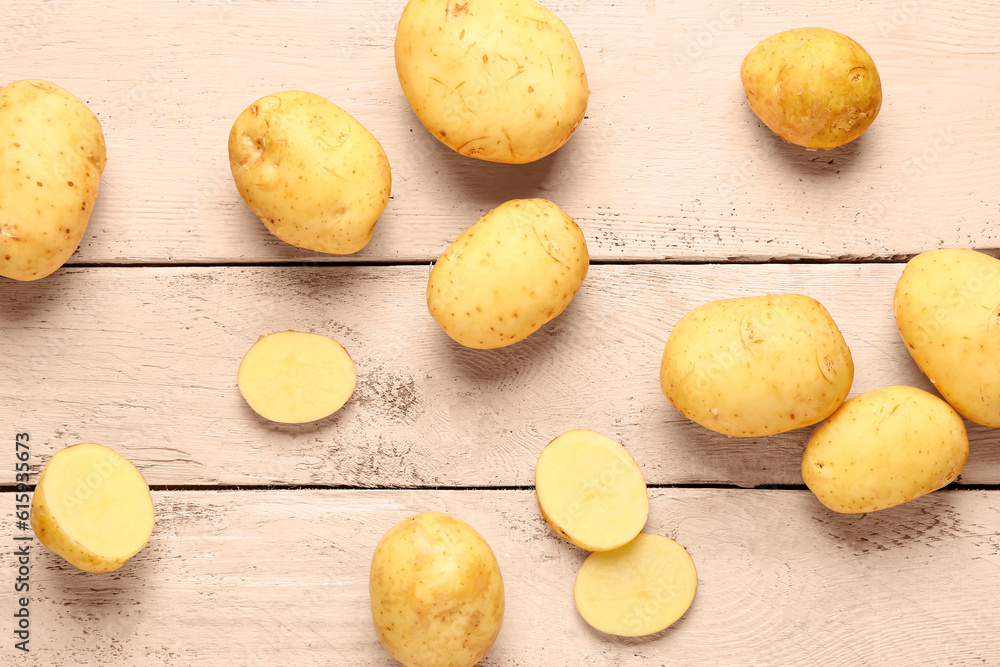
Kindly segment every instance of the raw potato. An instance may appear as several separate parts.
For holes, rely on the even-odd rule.
[[[491,648],[501,628],[504,612],[504,587],[498,563],[486,541],[472,528],[461,520],[439,512],[426,512],[405,520],[389,530],[378,543],[373,556],[370,574],[370,597],[373,620],[378,637],[389,653],[406,667],[470,667],[480,661]]]
[[[0,206],[0,275],[22,281],[36,280],[49,275],[62,266],[79,246],[93,209],[106,157],[104,136],[98,119],[81,101],[59,86],[43,80],[19,80],[0,89]]]
[[[896,321],[902,338],[918,367],[934,384],[943,397],[960,413],[972,421],[990,427],[1000,427],[1000,261],[988,255],[968,249],[947,249],[926,252],[915,257],[908,263],[897,285],[894,304]]]
[[[35,533],[41,543],[76,567],[89,572],[104,573],[118,569],[146,544],[154,528],[154,510],[149,488],[140,472],[126,459],[107,447],[92,443],[84,443],[62,449],[51,458],[40,475],[33,495],[30,522]]]
[[[802,463],[802,473],[805,483],[826,507],[841,513],[864,513],[888,508],[907,502],[945,486],[956,479],[966,463],[969,445],[963,419],[944,401],[929,393],[912,387],[895,386],[862,394],[848,401],[823,424],[815,430],[807,445]]]
[[[564,144],[582,121],[588,102],[588,84],[582,58],[570,31],[556,15],[532,0],[409,0],[399,21],[395,43],[396,70],[405,95],[420,121],[438,140],[463,155],[501,163],[528,163],[547,156]]]
[[[335,104],[315,94],[299,91],[284,91],[261,98],[245,109],[236,119],[229,137],[229,153],[232,175],[242,198],[273,235],[289,244],[328,254],[349,254],[361,250],[372,237],[375,225],[388,202],[391,185],[390,166],[381,145],[365,127]]]
[[[511,200],[497,207],[460,235],[438,260],[431,271],[427,289],[427,302],[430,313],[449,336],[464,346],[480,349],[504,347],[524,339],[565,309],[583,282],[589,266],[589,256],[582,231],[557,205],[543,199]]]
[[[822,305],[808,296],[790,294],[718,300],[698,307],[686,314],[671,331],[664,351],[660,375],[661,389],[676,409],[690,419],[716,432],[735,437],[767,436],[814,424],[832,414],[844,401],[852,386],[854,369],[851,354],[833,319]]]
[[[646,523],[649,505],[646,486],[641,469],[621,444],[597,432],[588,430],[573,430],[560,435],[544,448],[536,464],[535,477],[536,495],[540,509],[548,524],[556,534],[573,544],[589,551],[600,551],[618,548],[635,538]]]
[[[257,414],[272,421],[291,424],[306,423],[327,417],[341,408],[352,395],[356,384],[356,369],[347,351],[333,339],[317,334],[292,331],[283,331],[261,337],[244,356],[238,372],[238,387],[245,400]]]
[[[618,636],[636,637],[660,632],[681,618],[692,604],[697,588],[698,577],[692,557],[680,544],[666,537],[641,533],[632,541],[616,550],[592,553],[583,563],[575,581],[574,596],[577,609],[586,622],[599,631]]]
[[[845,35],[824,28],[800,28],[779,33],[757,44],[744,59],[741,69],[741,79],[751,109],[768,127],[786,141],[813,149],[831,149],[854,140],[868,128],[879,113],[882,101],[880,78],[872,58],[857,42]]]

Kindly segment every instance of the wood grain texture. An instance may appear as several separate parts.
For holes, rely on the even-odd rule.
[[[469,487],[531,485],[537,455],[548,441],[570,428],[592,428],[622,442],[640,463],[650,483],[801,484],[800,461],[810,428],[768,438],[728,439],[684,419],[661,394],[658,377],[664,343],[672,325],[689,309],[716,298],[787,292],[810,294],[829,309],[853,353],[856,369],[852,394],[900,383],[931,388],[909,357],[894,325],[891,296],[903,266],[897,264],[809,265],[594,266],[568,310],[520,344],[494,351],[473,351],[452,342],[429,316],[425,303],[426,267],[93,268],[65,270],[41,284],[0,283],[0,352],[7,361],[0,369],[0,415],[11,428],[32,434],[38,464],[60,448],[85,440],[108,445],[135,462],[153,485],[226,484],[230,485],[311,484],[363,486]],[[355,396],[334,416],[306,426],[280,426],[255,416],[236,389],[236,370],[244,353],[260,335],[286,328],[328,334],[342,343],[355,360],[359,378]],[[972,450],[962,481],[974,484],[1000,483],[1000,436],[996,430],[969,425]]]
[[[620,261],[899,257],[942,246],[1000,247],[994,224],[998,211],[1000,128],[992,121],[1000,104],[1000,16],[990,0],[878,0],[848,7],[836,0],[785,2],[780,11],[766,5],[723,1],[636,0],[608,3],[556,0],[546,2],[572,30],[583,54],[591,89],[588,117],[567,146],[540,162],[519,166],[487,164],[451,153],[424,131],[405,101],[396,78],[391,44],[403,0],[380,3],[242,0],[100,1],[11,0],[0,18],[0,80],[46,77],[76,93],[97,113],[106,131],[109,161],[95,213],[74,263],[240,263],[264,261],[429,261],[489,209],[508,199],[540,195],[558,203],[583,226],[594,259]],[[330,97],[379,137],[393,166],[393,197],[369,246],[358,255],[337,259],[293,248],[271,237],[240,200],[229,174],[225,140],[239,111],[265,94],[293,87]],[[808,24],[828,27],[850,34],[866,47],[879,67],[885,93],[881,115],[862,139],[832,152],[811,152],[781,143],[748,109],[739,79],[739,63],[754,44],[777,31]]]
[[[850,665],[923,666],[997,664],[1000,653],[995,637],[1000,618],[995,582],[1000,568],[1000,493],[965,491],[943,492],[891,510],[857,517],[836,516],[818,505],[809,492],[677,489],[653,491],[648,531],[674,538],[689,550],[698,568],[699,586],[693,606],[678,623],[657,635],[636,639],[614,638],[591,630],[576,613],[572,599],[573,580],[586,553],[556,538],[546,527],[530,491],[358,491],[190,492],[154,493],[159,523],[147,547],[116,574],[97,576],[79,572],[36,543],[32,548],[31,655],[15,656],[9,641],[0,645],[3,664],[49,665],[215,664],[223,655],[231,665],[396,665],[379,644],[371,624],[367,586],[371,554],[382,533],[405,517],[434,508],[465,519],[485,537],[498,557],[505,583],[506,611],[503,629],[484,666],[677,665]],[[0,615],[9,624],[15,602],[11,593],[0,596]],[[14,580],[10,556],[2,556],[6,590]],[[11,544],[11,521],[0,522],[0,542]],[[9,493],[0,495],[5,507],[12,503]]]

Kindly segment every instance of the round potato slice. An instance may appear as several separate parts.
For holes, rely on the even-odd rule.
[[[691,607],[697,588],[697,571],[690,555],[678,542],[662,536],[640,533],[633,541],[615,550],[591,554],[583,563],[575,581],[574,596],[577,609],[586,622],[599,631],[618,636],[642,636],[659,632],[677,621]]]
[[[154,509],[148,485],[139,471],[126,459],[109,448],[95,443],[83,443],[63,449],[51,458],[40,475],[32,500],[30,523],[40,542],[75,566],[88,572],[103,573],[118,569],[147,543],[154,526]]]
[[[535,474],[536,494],[540,509],[548,524],[556,534],[577,546],[590,551],[614,550],[634,539],[645,525],[648,514],[648,499],[646,486],[641,469],[622,445],[608,437],[591,430],[572,430],[559,436],[544,448],[537,462]]]
[[[289,330],[261,337],[244,356],[238,372],[238,387],[245,400],[257,414],[272,421],[291,424],[306,423],[327,417],[341,408],[352,395],[356,385],[356,369],[348,353],[339,343],[326,336]]]

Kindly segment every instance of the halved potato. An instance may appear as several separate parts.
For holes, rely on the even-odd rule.
[[[541,512],[555,533],[577,546],[590,551],[602,551],[620,547],[635,538],[646,523],[648,512],[648,499],[646,486],[640,467],[621,444],[597,432],[588,430],[571,430],[559,436],[544,448],[537,462],[535,476],[536,494]]]
[[[643,636],[661,631],[680,619],[693,602],[697,587],[697,571],[690,555],[678,542],[662,536],[640,533],[632,542],[615,550],[591,554],[583,563],[575,581],[574,596],[577,609],[586,622],[599,631],[618,636]]]
[[[257,414],[272,421],[293,424],[310,422],[327,417],[341,408],[352,395],[356,385],[356,371],[351,357],[339,343],[325,336],[288,330],[261,337],[244,356],[238,372],[238,387],[245,400]]]
[[[139,471],[126,459],[107,447],[93,443],[83,443],[63,449],[50,459],[39,477],[33,497],[30,522],[40,542],[75,566],[88,572],[103,573],[118,569],[144,546],[151,535],[154,524],[154,509],[148,485]]]

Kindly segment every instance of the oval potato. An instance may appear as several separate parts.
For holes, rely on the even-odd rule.
[[[854,368],[849,349],[832,318],[822,304],[804,295],[787,294],[719,300],[697,307],[681,318],[668,337],[662,360],[660,380],[663,393],[680,412],[693,421],[719,433],[741,438],[776,434],[817,423],[833,412],[846,398],[852,385]]]
[[[949,404],[971,421],[990,427],[1000,427],[1000,265],[1000,261],[988,255],[968,249],[945,249],[921,253],[908,262],[897,284],[894,301],[895,318],[901,336],[915,362]]]
[[[62,266],[78,248],[93,210],[106,158],[105,140],[100,122],[84,103],[64,89],[48,81],[31,79],[13,82],[0,90],[0,210],[0,275],[22,281],[30,281],[48,276]]]
[[[376,138],[359,122],[335,104],[318,95],[301,91],[284,91],[263,97],[249,106],[236,118],[229,137],[229,155],[232,174],[241,197],[274,236],[289,244],[324,253],[338,255],[358,252],[371,240],[377,220],[387,205],[391,187],[390,167],[385,154]]]
[[[461,520],[440,512],[426,512],[402,521],[385,533],[374,550],[370,573],[370,601],[374,625],[380,641],[392,656],[408,667],[470,667],[480,661],[492,647],[501,628],[504,612],[504,590],[500,568],[490,547],[478,532]]]
[[[885,509],[907,502],[945,486],[956,479],[966,463],[969,445],[966,430],[960,415],[940,398],[917,388],[902,386],[895,386],[861,394],[844,403],[825,423],[815,429],[807,445],[802,462],[802,474],[805,484],[825,506],[840,513],[861,513]]]
[[[508,163],[525,163],[540,159],[564,145],[583,119],[588,101],[588,83],[581,54],[568,28],[555,14],[532,0],[409,0],[399,20],[395,42],[395,63],[402,89],[415,114],[433,136],[452,149],[464,155],[490,161]]]
[[[831,149],[854,140],[868,128],[879,113],[882,101],[880,77],[871,56],[854,40],[843,34],[823,28],[800,28],[779,33],[759,42],[746,56],[741,67],[741,79],[751,109],[771,130],[788,142],[813,149]]]
[[[557,205],[543,199],[510,200],[493,210],[459,236],[434,265],[427,285],[427,302],[430,313],[448,335],[464,346],[480,349],[504,347],[524,339],[566,308],[583,282],[589,266],[589,256],[582,230]]]

